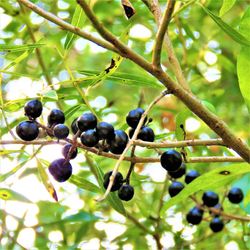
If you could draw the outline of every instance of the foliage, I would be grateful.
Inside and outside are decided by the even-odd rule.
[[[169,179],[159,163],[137,163],[130,180],[135,190],[135,197],[130,202],[122,202],[115,193],[110,193],[105,201],[99,202],[94,201],[105,192],[102,185],[104,173],[114,168],[117,160],[90,153],[81,148],[77,159],[72,160],[74,174],[67,183],[57,183],[50,177],[47,169],[50,162],[61,157],[61,144],[39,145],[20,144],[4,145],[0,143],[0,179],[1,219],[0,230],[2,234],[1,243],[5,249],[19,249],[21,245],[29,248],[88,249],[108,248],[113,249],[155,249],[160,237],[162,245],[168,249],[223,249],[235,243],[241,249],[250,248],[249,239],[249,222],[234,220],[228,222],[221,233],[212,234],[206,221],[197,227],[188,225],[184,216],[195,203],[187,197],[195,194],[197,199],[201,200],[202,190],[212,189],[222,197],[231,186],[241,187],[245,196],[244,202],[233,206],[225,199],[223,206],[225,211],[242,216],[249,214],[250,200],[249,167],[248,163],[211,162],[187,163],[187,169],[197,169],[202,175],[174,198],[170,198],[167,192]],[[118,129],[129,130],[125,119],[128,112],[139,105],[145,109],[158,94],[165,89],[162,84],[137,65],[113,52],[108,51],[68,31],[62,29],[13,1],[0,1],[0,8],[0,38],[0,68],[1,142],[16,139],[15,128],[19,122],[25,120],[23,106],[29,100],[36,98],[40,99],[44,105],[43,116],[38,120],[46,125],[48,112],[53,108],[58,107],[64,111],[66,118],[66,125],[70,126],[71,122],[85,111],[92,111],[102,120],[109,121]],[[168,32],[183,72],[192,91],[209,110],[225,121],[237,137],[249,144],[249,118],[250,102],[249,98],[250,10],[247,1],[224,0],[218,1],[191,1],[177,1],[176,6],[177,11],[169,25]],[[134,16],[127,20],[119,0],[90,0],[89,4],[100,21],[106,28],[138,54],[151,61],[154,42],[157,32],[157,27],[153,16],[145,4],[152,1],[131,1],[136,12]],[[149,125],[155,130],[157,143],[166,140],[201,139],[218,138],[216,134],[178,99],[172,95],[166,97],[154,106],[149,115],[154,121]],[[75,26],[87,31],[95,36],[99,36],[81,8],[75,1],[67,0],[50,1],[46,0],[40,1],[34,0],[32,2]],[[187,147],[180,149],[187,157],[236,156],[229,146],[225,147],[214,145],[206,146]],[[159,157],[154,149],[136,147],[136,157]],[[167,67],[168,55],[163,46],[162,59],[163,68],[175,80],[174,71]],[[123,161],[119,169],[125,176],[129,168],[129,162]],[[218,175],[222,170],[231,172],[228,176]],[[184,125],[186,134],[184,139],[180,125]],[[165,8],[165,1],[160,1],[161,7]],[[32,242],[27,241],[27,231]]]

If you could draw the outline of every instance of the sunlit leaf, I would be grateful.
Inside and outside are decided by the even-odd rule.
[[[7,200],[11,200],[23,202],[31,203],[31,201],[25,197],[23,195],[16,192],[10,189],[4,188],[0,188],[0,199]]]
[[[11,52],[17,52],[31,50],[35,48],[38,48],[45,45],[44,43],[34,43],[34,44],[18,45],[12,45],[0,44],[0,51]]]
[[[219,13],[220,16],[222,16],[230,10],[236,2],[236,0],[223,0],[223,3]]]

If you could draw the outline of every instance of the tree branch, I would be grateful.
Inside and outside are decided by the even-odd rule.
[[[74,26],[64,21],[51,13],[48,12],[42,9],[31,2],[27,0],[19,0],[19,2],[46,19],[56,24],[62,28],[73,33],[90,41],[102,47],[112,51],[117,52],[117,49],[109,43],[101,39],[97,38],[86,32],[77,27]]]
[[[158,68],[162,67],[161,66],[161,56],[162,48],[164,37],[167,31],[168,27],[169,24],[171,20],[171,16],[173,12],[176,0],[169,0],[163,17],[159,27],[158,31],[156,35],[155,44],[153,51],[153,65]]]

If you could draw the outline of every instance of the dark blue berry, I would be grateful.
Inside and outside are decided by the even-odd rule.
[[[72,174],[72,167],[70,163],[63,158],[55,160],[49,165],[49,170],[50,174],[54,177],[55,180],[59,182],[63,182],[69,179]]]
[[[128,201],[132,199],[134,195],[134,189],[131,185],[127,184],[125,184],[121,186],[118,192],[118,196],[121,200]]]
[[[128,141],[128,137],[126,133],[122,130],[115,130],[115,136],[112,140],[108,140],[108,143],[110,147],[110,151],[115,154],[121,154],[124,150],[126,147]]]
[[[163,168],[168,171],[177,171],[180,167],[182,163],[182,158],[180,153],[176,151],[171,149],[164,152],[161,156],[160,161]]]
[[[72,146],[73,145],[69,143],[65,145],[64,146],[62,149],[62,153],[65,159],[67,158],[70,159],[74,159],[77,155],[78,151],[77,148],[74,149],[69,158],[69,154],[68,156],[70,150]]]
[[[185,179],[185,183],[188,184],[201,175],[200,174],[198,171],[194,170],[191,170],[186,174]]]
[[[218,232],[222,231],[222,230],[224,226],[224,224],[222,220],[218,217],[214,217],[210,223],[209,225],[212,231],[214,232]]]
[[[201,209],[197,207],[193,207],[188,213],[186,216],[186,220],[190,223],[194,225],[199,225],[202,220],[203,215],[204,211]]]
[[[79,130],[83,132],[84,131],[96,128],[97,124],[97,119],[95,115],[91,113],[85,113],[77,119],[77,126]]]
[[[91,129],[89,130],[88,130],[82,133],[80,137],[82,144],[88,147],[93,147],[99,142],[99,138],[97,134],[95,129]]]
[[[43,108],[42,103],[38,100],[32,100],[28,102],[27,102],[24,107],[25,113],[25,114],[27,117],[35,119],[36,118],[40,116],[42,112]]]
[[[115,177],[114,180],[113,187],[112,185],[111,192],[113,192],[119,190],[122,185],[123,181],[123,177],[121,173],[119,172],[117,172]],[[112,174],[112,171],[110,171],[106,173],[103,178],[104,178],[104,180],[103,185],[105,189],[107,189],[109,184],[109,179]]]
[[[205,193],[204,191],[202,198],[204,205],[208,206],[209,207],[213,207],[219,202],[219,198],[217,194],[215,192],[211,191],[206,191]]]
[[[48,124],[50,127],[58,124],[63,124],[65,122],[65,118],[64,114],[61,110],[57,109],[53,109],[48,116]]]
[[[39,129],[36,123],[35,123],[31,121],[24,121],[20,123],[19,123],[17,127],[16,128],[16,132],[17,134],[22,140],[27,141],[31,141],[37,138],[39,133]]]
[[[114,127],[110,124],[106,122],[101,122],[97,124],[96,131],[97,133],[99,138],[102,139],[106,139],[110,140],[115,137],[114,131]]]
[[[181,193],[181,191],[184,187],[184,185],[180,182],[175,181],[173,182],[172,182],[168,189],[169,193],[170,196],[172,197],[176,196],[180,191]]]
[[[67,137],[69,134],[69,129],[66,125],[62,124],[57,124],[53,129],[54,136],[59,139],[63,139],[67,138]]]
[[[243,200],[244,196],[244,195],[241,189],[236,187],[234,187],[229,191],[228,196],[228,198],[231,203],[237,204],[241,202]]]
[[[179,178],[180,178],[184,175],[185,175],[186,170],[186,166],[185,163],[182,163],[180,168],[176,171],[168,171],[168,173],[171,177],[176,179]]]
[[[145,111],[141,108],[137,108],[135,109],[130,111],[127,116],[126,119],[126,121],[129,126],[133,128],[136,128],[140,120],[142,115]],[[144,119],[144,124],[142,125],[144,125],[147,119],[147,118]]]

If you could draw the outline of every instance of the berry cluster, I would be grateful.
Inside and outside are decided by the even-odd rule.
[[[184,184],[178,181],[174,180],[185,175],[185,176],[185,183],[188,184],[201,175],[195,170],[190,170],[186,175],[186,165],[182,162],[182,158],[180,153],[174,150],[168,150],[163,153],[160,160],[163,168],[168,171],[168,174],[172,181],[171,185],[169,186],[168,190],[170,197],[174,197],[184,188]],[[219,232],[223,229],[224,225],[223,221],[218,214],[223,211],[223,207],[219,202],[219,195],[212,191],[207,191],[203,193],[202,199],[203,203],[194,207],[190,210],[186,216],[186,220],[191,224],[198,225],[202,220],[205,209],[209,211],[213,218],[210,222],[210,227],[213,232]],[[243,199],[243,193],[240,188],[234,187],[228,192],[227,196],[230,202],[236,204],[240,203]],[[216,209],[216,214],[211,210]]]
[[[121,154],[125,149],[129,139],[125,131],[121,130],[115,130],[113,126],[106,122],[98,122],[96,116],[92,113],[88,112],[83,114],[79,117],[74,119],[71,125],[71,129],[74,135],[73,144],[68,143],[63,147],[62,152],[63,158],[54,160],[49,166],[49,171],[56,181],[63,182],[69,179],[72,174],[72,167],[70,160],[75,158],[77,155],[77,138],[79,137],[82,144],[87,147],[97,147],[100,151],[109,152],[116,154]],[[43,107],[42,104],[39,100],[31,100],[25,104],[24,110],[28,120],[20,123],[16,128],[16,133],[22,140],[29,141],[35,140],[39,134],[39,128],[44,129],[47,134],[52,137],[56,137],[58,140],[67,138],[69,134],[69,128],[64,124],[65,120],[65,115],[60,109],[52,109],[47,118],[47,126],[44,126],[35,120],[42,114]],[[131,200],[134,194],[134,189],[129,183],[129,175],[125,180],[119,171],[115,177],[111,191],[118,191],[119,198],[126,201]],[[137,108],[130,111],[126,118],[127,124],[130,126],[129,135],[131,139],[137,126],[145,110]],[[144,123],[137,136],[137,138],[145,141],[154,141],[155,136],[153,130],[149,127],[145,125],[147,121],[147,117],[144,118]],[[104,181],[103,186],[107,189],[112,170],[104,175]]]

